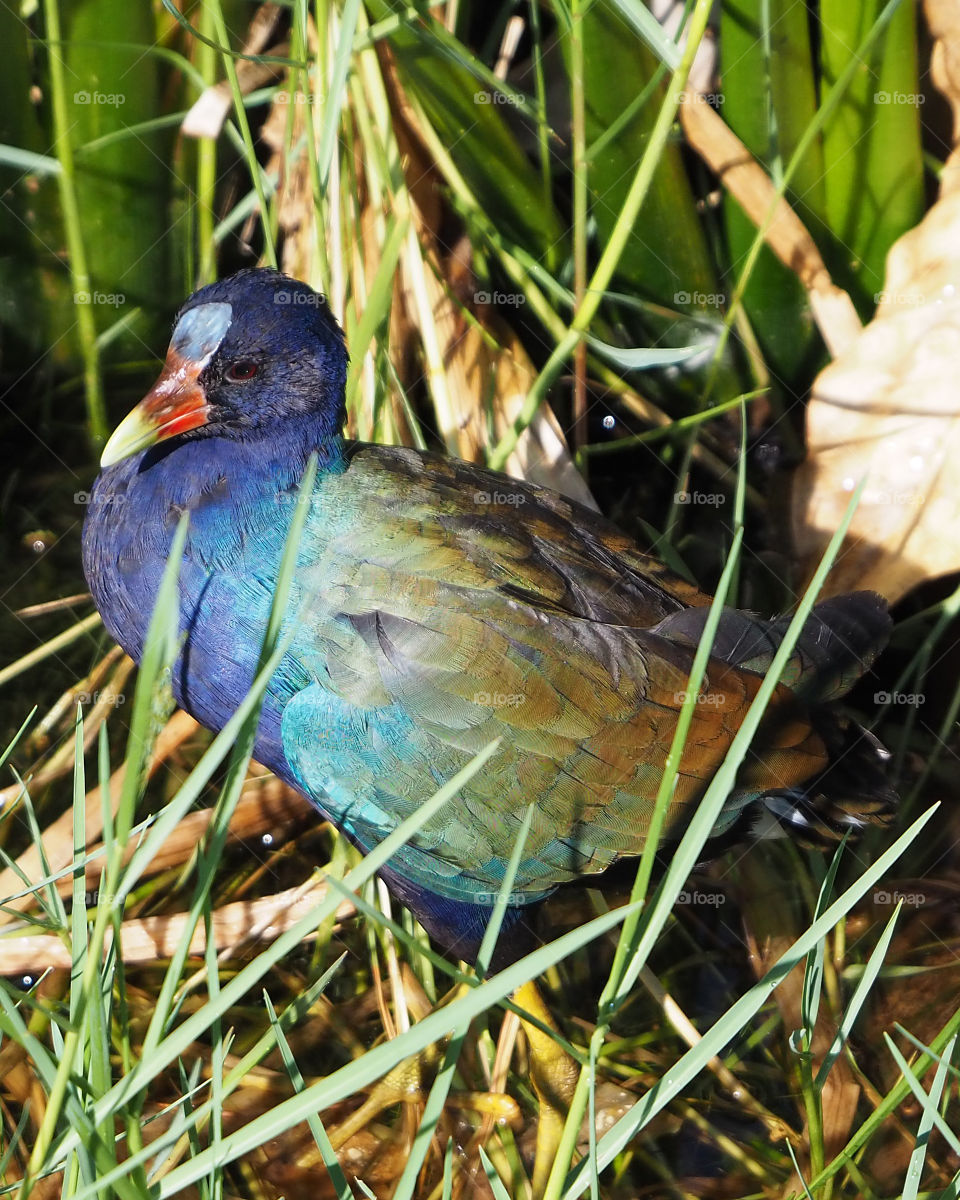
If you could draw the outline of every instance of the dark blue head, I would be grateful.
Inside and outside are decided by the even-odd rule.
[[[347,355],[341,330],[324,299],[305,284],[272,269],[248,269],[194,292],[177,314],[163,372],[142,402],[117,428],[104,450],[102,464],[105,468],[153,444],[175,437],[193,441],[212,435],[244,442],[277,422],[309,414],[323,436],[337,437],[343,422]]]

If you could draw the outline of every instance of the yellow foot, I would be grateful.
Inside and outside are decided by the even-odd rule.
[[[328,1132],[333,1149],[339,1149],[348,1139],[361,1131],[385,1109],[401,1102],[409,1103],[423,1100],[425,1090],[423,1084],[424,1073],[433,1074],[436,1068],[436,1048],[432,1046],[419,1055],[403,1060],[376,1084],[363,1104],[346,1118],[342,1123]]]

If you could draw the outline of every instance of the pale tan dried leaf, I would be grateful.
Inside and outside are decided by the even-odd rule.
[[[483,462],[483,450],[491,441],[487,412],[493,412],[493,441],[498,440],[520,415],[536,372],[519,338],[485,303],[467,299],[466,307],[475,307],[483,327],[468,320],[451,284],[440,279],[419,248],[433,240],[418,209],[414,204],[416,234],[411,231],[413,249],[402,257],[405,308],[425,341],[427,364],[441,435],[449,453],[469,461]],[[571,458],[562,429],[548,405],[543,405],[506,463],[506,473],[553,489],[595,509],[596,503]]]
[[[188,111],[181,125],[184,135],[195,138],[218,138],[233,104],[232,91],[229,82],[225,80],[205,89]],[[280,5],[265,3],[260,6],[252,17],[241,53],[245,55],[264,54],[270,46],[270,56],[284,57],[289,51],[287,44],[271,46],[275,30],[283,11]],[[241,94],[246,95],[268,84],[280,75],[282,69],[278,64],[254,61],[250,58],[237,58],[235,62],[238,83]]]
[[[482,461],[485,446],[499,439],[519,416],[536,372],[518,337],[489,306],[478,301],[471,268],[472,249],[465,237],[452,247],[441,245],[436,232],[441,226],[443,209],[432,163],[416,133],[416,117],[406,99],[387,52],[378,61],[394,104],[394,133],[401,151],[408,190],[394,199],[414,220],[403,248],[391,312],[389,344],[398,375],[410,389],[423,379],[427,382],[441,437],[450,453],[470,461]],[[315,278],[316,252],[312,187],[306,154],[283,160],[289,111],[275,103],[260,134],[272,152],[267,168],[281,177],[278,193],[280,226],[284,234],[282,267],[291,274],[309,281]],[[506,465],[506,473],[551,487],[590,507],[597,507],[584,480],[573,464],[561,426],[549,406],[544,404]],[[352,275],[354,302],[360,309],[379,265],[387,224],[381,207],[361,192],[357,203],[360,238],[353,241],[354,259],[346,266]],[[363,377],[363,404],[350,411],[350,436],[371,437],[375,403],[372,378]],[[411,441],[404,411],[396,395],[389,396],[388,434],[402,441]],[[302,105],[293,115],[295,139],[316,106]],[[464,310],[476,312],[477,322],[469,320]],[[363,163],[357,163],[358,178],[364,179]],[[339,242],[335,235],[330,242],[334,254]],[[330,300],[338,312],[337,295]]]
[[[421,132],[417,110],[410,102],[388,53],[383,55],[382,64],[394,111],[396,135],[403,150],[404,169],[409,189],[413,227],[401,261],[396,308],[400,307],[422,342],[425,374],[430,385],[441,436],[449,453],[469,461],[482,462],[484,449],[505,433],[519,416],[536,371],[518,336],[478,293],[472,267],[472,247],[465,236],[452,246],[442,244],[438,234],[443,216],[435,168]],[[588,486],[573,463],[561,426],[547,403],[542,405],[505,466],[506,474],[548,486],[593,509],[597,507]],[[477,316],[476,324],[465,315],[465,310]],[[513,295],[516,303],[524,302],[520,292]]]
[[[947,534],[960,522],[960,479],[952,465],[960,460],[960,430],[957,379],[960,374],[960,192],[943,196],[918,226],[899,239],[888,256],[885,287],[875,316],[854,344],[816,378],[807,416],[808,457],[793,480],[792,517],[795,543],[807,578],[844,515],[855,486],[866,477],[863,496],[825,590],[836,594],[855,588],[872,588],[894,602],[922,581],[960,568],[960,545]]]
[[[450,298],[436,290],[433,295],[436,324],[448,335],[445,363],[451,400],[451,423],[441,430],[450,452],[472,461],[483,462],[483,450],[490,442],[486,406],[488,398],[493,412],[493,441],[499,441],[521,414],[529,389],[537,374],[518,336],[490,310],[481,313],[485,327],[496,336],[498,346],[493,346],[481,330],[466,321]],[[584,480],[572,460],[562,428],[549,405],[543,403],[507,461],[506,473],[553,489],[595,510],[596,504]]]
[[[268,834],[276,840],[277,836],[308,815],[317,819],[316,810],[302,796],[273,775],[256,775],[246,782],[228,826],[228,842],[253,839]],[[190,812],[183,817],[144,869],[143,876],[147,877],[184,864],[193,856],[211,821],[214,810],[210,808]],[[87,847],[91,860],[86,866],[85,872],[88,889],[95,887],[106,858],[101,852],[104,846],[101,842]],[[72,878],[66,876],[56,884],[61,895],[68,895],[72,888]],[[132,843],[125,849],[124,862],[129,861],[137,847]]]
[[[855,486],[866,480],[864,493],[824,592],[837,594],[854,588],[874,588],[894,603],[922,581],[960,569],[960,550],[949,534],[960,517],[960,484],[952,467],[960,454],[960,428],[956,384],[960,363],[960,165],[956,149],[945,166],[940,198],[919,224],[896,242],[887,257],[885,285],[874,317],[849,349],[817,377],[807,415],[808,458],[795,475],[791,506],[793,536],[805,580],[811,575],[827,543],[843,517]],[[960,7],[955,0],[927,0],[926,13],[935,42],[932,54],[932,77],[953,108],[955,141],[960,135]]]
[[[302,797],[256,764],[252,764],[252,776],[245,784],[228,829],[228,841],[244,840],[267,834],[277,835],[316,810]],[[186,815],[162,844],[143,874],[147,876],[187,862],[195,852],[212,816],[212,809],[203,809]],[[73,858],[73,812],[69,810],[48,826],[42,835],[43,850],[52,872],[68,867]],[[97,838],[102,829],[100,790],[97,786],[87,796],[85,817],[89,860],[85,869],[87,888],[95,887],[106,859],[102,844]],[[148,772],[151,776],[200,726],[185,713],[178,710],[161,733]],[[17,860],[18,867],[31,881],[41,878],[39,849],[31,845]],[[0,898],[19,892],[24,886],[14,870],[0,871]],[[11,911],[0,914],[0,924],[11,922],[13,911],[24,911],[32,906],[33,896],[4,899],[4,907]],[[115,811],[125,772],[121,766],[111,778],[111,808]],[[72,877],[67,873],[54,885],[62,896],[72,891]],[[0,800],[5,804],[16,802],[20,784],[0,792]],[[129,844],[123,861],[128,861],[136,849],[136,844]]]
[[[950,104],[953,116],[953,141],[954,149],[946,161],[941,179],[941,196],[960,189],[960,152],[957,148],[960,143],[960,6],[956,0],[925,0],[924,9],[930,33],[934,41],[931,58],[931,74],[934,84],[944,95]]]
[[[327,890],[325,883],[317,883],[307,887],[298,887],[252,901],[239,901],[224,905],[212,914],[214,944],[218,952],[232,952],[253,940],[273,940],[293,925],[325,898]],[[176,949],[187,921],[187,914],[177,913],[122,922],[120,953],[125,963],[150,962],[171,957]],[[0,938],[0,974],[40,973],[51,968],[70,968],[72,950],[60,937],[53,935],[12,935]],[[206,934],[202,924],[194,930],[190,945],[190,955],[201,956],[206,948]],[[337,921],[342,921],[355,914],[354,906],[345,899],[336,910]]]

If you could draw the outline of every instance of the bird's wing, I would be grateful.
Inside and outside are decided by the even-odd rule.
[[[400,447],[358,446],[346,474],[330,482],[345,489],[349,499],[362,499],[365,524],[377,537],[380,531],[402,525],[409,563],[422,554],[433,560],[431,574],[466,587],[499,591],[542,608],[600,621],[646,627],[685,607],[709,605],[711,598],[651,556],[642,553],[628,536],[596,512],[543,487],[511,479],[459,460]]]
[[[462,464],[409,451],[370,448],[357,453],[345,475],[325,478],[308,530],[311,563],[299,576],[305,615],[294,648],[313,684],[287,706],[283,722],[284,750],[307,790],[327,796],[339,821],[366,843],[387,832],[496,736],[504,739],[495,757],[419,836],[409,855],[427,854],[426,866],[404,862],[405,870],[435,884],[442,875],[451,895],[495,890],[528,802],[536,811],[517,890],[531,894],[640,850],[686,691],[693,650],[650,631],[653,625],[704,596],[638,551],[604,520],[549,493]],[[671,812],[675,821],[704,792],[755,695],[761,676],[713,659],[695,707]],[[823,747],[788,690],[780,688],[771,706],[759,750],[740,777],[745,792],[794,787],[823,765]]]

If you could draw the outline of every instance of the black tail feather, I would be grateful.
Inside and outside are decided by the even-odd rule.
[[[875,592],[864,591],[826,599],[814,607],[797,641],[781,681],[808,702],[824,702],[841,696],[869,669],[886,644],[892,624],[885,600]],[[767,620],[741,610],[724,609],[711,650],[714,658],[763,675],[769,668],[791,621],[790,616]],[[652,631],[693,647],[699,644],[708,615],[707,608],[688,608],[665,618]]]

